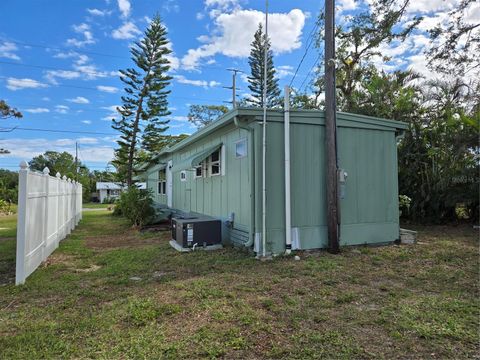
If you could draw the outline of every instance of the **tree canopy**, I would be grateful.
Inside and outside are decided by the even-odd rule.
[[[120,132],[120,138],[117,142],[119,147],[115,151],[115,158],[113,163],[119,173],[125,176],[125,180],[128,186],[132,185],[135,164],[137,164],[139,151],[143,150],[143,155],[148,157],[153,155],[157,148],[162,134],[167,130],[169,120],[164,118],[170,114],[167,97],[170,92],[167,88],[172,78],[168,74],[170,63],[167,57],[171,52],[168,45],[167,31],[158,14],[151,22],[145,32],[143,39],[135,43],[130,50],[135,67],[120,71],[120,79],[125,85],[125,95],[121,97],[123,105],[117,109],[121,117],[119,120],[112,119],[112,128]]]
[[[265,60],[265,46],[267,49],[267,90],[266,103],[269,108],[273,107],[282,103],[279,99],[281,93],[278,84],[278,79],[276,79],[275,74],[276,73],[273,62],[273,53],[270,48],[270,41],[263,32],[262,24],[259,24],[258,29],[255,33],[253,42],[251,44],[251,51],[248,60],[250,67],[251,74],[248,77],[250,96],[245,99],[248,106],[263,107],[264,78]]]

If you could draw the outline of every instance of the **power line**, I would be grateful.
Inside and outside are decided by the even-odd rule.
[[[11,132],[15,130],[33,131],[44,132],[65,133],[85,134],[98,135],[105,135],[116,136],[119,134],[108,133],[102,132],[84,131],[62,130],[49,129],[33,128],[18,127],[15,127],[11,128],[0,128],[0,132]]]
[[[310,76],[310,74],[316,66],[321,58],[321,54],[319,54],[319,55],[308,72],[301,84],[299,88],[299,93],[301,93],[303,86],[307,80]]]
[[[223,101],[219,100],[210,99],[202,98],[189,97],[177,96],[170,96],[167,98],[171,99],[175,99],[188,100],[206,102],[217,102],[221,103]],[[100,91],[99,89],[91,87],[87,87],[70,85],[58,84],[53,85],[59,87],[72,88],[89,90]],[[0,79],[8,79],[9,77],[4,76],[0,76]],[[45,104],[41,105],[37,105],[40,106],[45,106]],[[35,105],[26,105],[29,106],[37,106]]]
[[[307,38],[307,45],[304,53],[298,65],[292,78],[290,82],[289,87],[291,87],[299,70],[310,48],[313,43],[313,35],[317,29],[319,25],[318,21],[317,21],[311,31],[308,37]]]
[[[114,58],[127,59],[131,59],[128,57],[122,56],[102,53],[98,52],[87,51],[81,50],[73,50],[69,48],[63,47],[36,44],[17,41],[11,40],[4,40],[4,42],[8,42],[13,43],[24,46],[41,48],[62,51],[67,51],[82,54],[92,55],[97,56],[101,56]]]
[[[62,71],[71,72],[76,72],[84,74],[88,74],[100,77],[106,77],[108,76],[104,73],[107,72],[107,73],[110,71],[106,71],[102,73],[100,72],[87,71],[83,70],[71,69],[60,68],[41,65],[28,64],[22,63],[18,63],[6,61],[0,61],[0,64],[18,66],[22,66],[26,67],[43,69],[50,70]]]

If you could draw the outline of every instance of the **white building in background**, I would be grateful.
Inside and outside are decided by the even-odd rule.
[[[98,199],[100,203],[103,203],[105,199],[116,199],[120,196],[121,192],[128,187],[119,183],[109,182],[96,182],[96,188],[98,195]],[[146,183],[137,183],[136,186],[140,189],[146,189]]]

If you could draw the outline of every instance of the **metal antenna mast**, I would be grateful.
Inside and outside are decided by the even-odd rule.
[[[266,148],[267,108],[267,62],[268,50],[267,46],[268,38],[268,0],[266,0],[265,5],[265,28],[264,51],[264,68],[263,101],[263,128],[262,151],[262,254],[265,259],[266,253],[266,207],[267,203],[266,198]]]

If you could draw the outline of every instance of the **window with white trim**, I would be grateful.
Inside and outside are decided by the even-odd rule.
[[[194,168],[195,172],[195,176],[196,180],[198,178],[202,178],[203,176],[204,170],[203,172],[204,165],[203,161],[199,166],[197,166]]]
[[[220,149],[219,149],[215,151],[209,156],[208,162],[209,172],[210,176],[214,176],[221,175],[221,162]]]
[[[235,157],[238,158],[242,158],[246,156],[247,156],[247,140],[245,139],[241,139],[235,143]]]
[[[187,181],[187,172],[184,170],[180,172],[180,180],[183,181]]]
[[[166,170],[164,169],[158,171],[158,187],[157,191],[159,195],[166,195]]]

